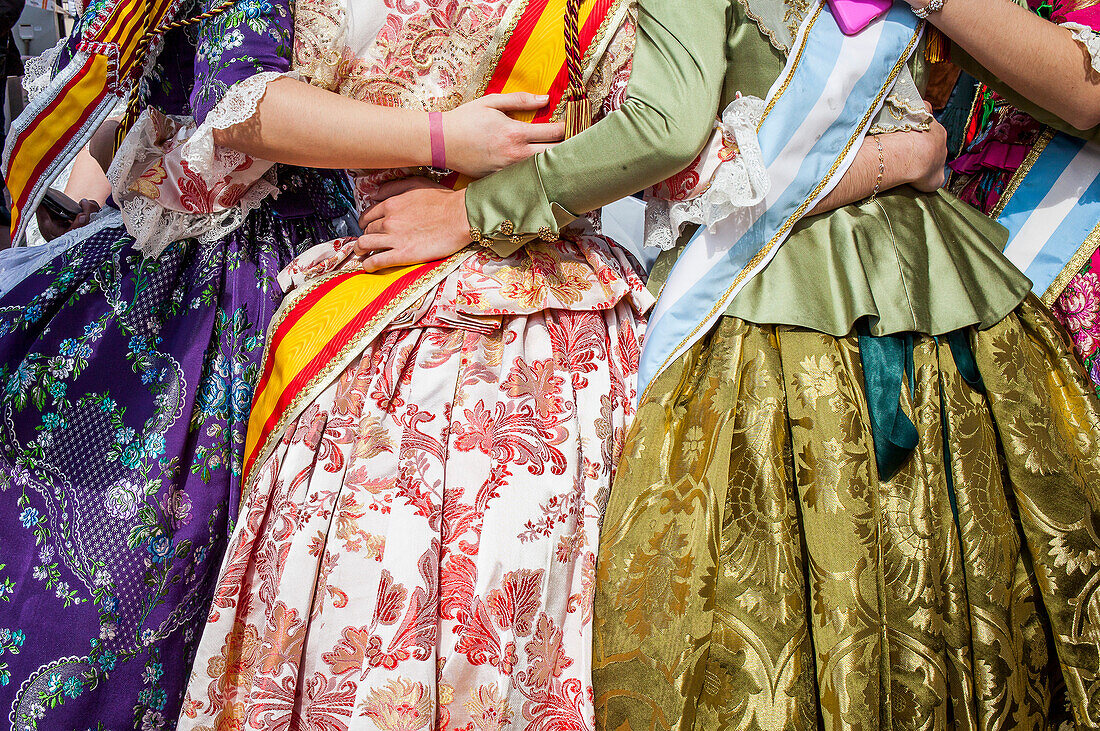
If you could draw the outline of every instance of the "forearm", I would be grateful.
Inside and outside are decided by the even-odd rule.
[[[70,175],[63,192],[71,198],[78,201],[82,199],[92,200],[103,206],[111,193],[111,185],[98,161],[91,155],[87,145],[78,154],[74,161]]]
[[[1009,0],[948,0],[941,11],[930,14],[929,20],[990,74],[1030,101],[1060,118],[1076,129],[1085,130],[1100,124],[1100,77],[1093,71],[1086,51],[1073,39],[1069,30],[1039,17]],[[915,5],[919,7],[925,3],[920,0]]]
[[[818,202],[810,214],[815,215],[829,211],[866,199],[876,192],[876,183],[880,192],[912,182],[916,177],[912,162],[914,155],[913,146],[907,138],[907,133],[901,132],[880,135],[874,136],[867,136],[857,153],[856,158],[833,190]],[[882,157],[880,161],[878,144],[882,144]]]
[[[401,167],[431,164],[430,140],[426,113],[403,109],[377,106],[342,96],[291,78],[280,78],[271,82],[254,115],[246,121],[214,133],[215,144],[235,149],[258,159],[306,167],[347,169]]]

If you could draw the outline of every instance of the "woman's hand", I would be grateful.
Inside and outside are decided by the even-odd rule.
[[[465,194],[463,190],[455,191],[422,178],[410,178],[385,184],[379,188],[378,197],[381,201],[368,210],[359,220],[364,233],[355,246],[357,252],[364,255],[363,267],[365,271],[373,272],[392,267],[443,259],[460,250],[471,242],[465,206]]]
[[[939,122],[933,119],[927,131],[900,132],[882,136],[882,141],[886,142],[888,137],[896,137],[901,148],[896,158],[900,161],[908,161],[907,182],[916,189],[925,192],[932,192],[942,187],[945,181],[945,171],[947,152],[947,132]],[[925,105],[931,115],[931,106],[926,101]]]
[[[563,139],[565,126],[561,123],[534,124],[516,121],[508,116],[507,112],[534,111],[540,109],[548,103],[550,97],[519,92],[506,94],[493,94],[471,101],[443,114],[443,127],[447,167],[474,178],[479,178],[527,158]]]
[[[39,205],[36,211],[36,216],[40,233],[46,241],[51,241],[71,231],[87,225],[90,221],[91,214],[100,210],[99,204],[93,200],[83,199],[79,203],[81,211],[72,222],[65,221],[55,217],[44,205]]]
[[[945,129],[933,119],[927,131],[904,131],[865,136],[854,161],[834,188],[814,206],[811,214],[816,215],[853,203],[865,200],[875,192],[881,193],[901,185],[908,184],[923,192],[931,192],[943,185],[947,151]]]

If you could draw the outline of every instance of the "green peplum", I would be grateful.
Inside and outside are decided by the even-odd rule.
[[[749,17],[782,19],[790,9],[779,0],[763,0],[750,6],[717,0],[687,3],[661,0],[640,7],[639,36],[651,38],[652,44],[639,43],[627,102],[621,111],[559,146],[468,187],[466,205],[471,224],[495,242],[495,250],[532,239],[543,226],[556,233],[578,214],[604,205],[655,179],[677,173],[697,152],[711,129],[697,121],[713,119],[738,93],[764,98],[784,65],[784,50],[798,24],[793,21],[766,31]],[[1000,253],[1007,237],[1002,227],[945,192],[925,196],[905,186],[879,195],[878,202],[857,204],[801,221],[767,268],[746,284],[726,313],[756,324],[796,325],[839,336],[849,334],[858,318],[868,315],[872,335],[909,331],[937,335],[968,326],[990,327],[1020,304],[1031,285]],[[884,132],[921,126],[924,114],[908,111],[920,103],[909,96],[893,94],[874,126]],[[651,277],[651,288],[656,294],[676,256],[676,250],[661,257]],[[694,42],[689,48],[674,40],[676,33],[690,32]],[[728,21],[731,33],[714,34],[711,29]],[[514,224],[514,233],[500,233],[505,218]],[[656,67],[675,69],[673,84]],[[633,149],[623,141],[644,140]],[[709,90],[722,89],[720,100]],[[911,75],[902,80],[912,87]]]
[[[871,334],[878,336],[910,331],[938,335],[974,325],[984,330],[999,321],[1022,301],[1030,289],[1030,282],[1000,254],[1007,235],[1002,227],[947,192],[925,195],[905,187],[880,195],[876,201],[849,206],[801,221],[767,268],[744,286],[725,313],[753,323],[801,326],[839,337],[851,332],[861,317],[867,317]],[[661,256],[649,281],[656,293],[675,257]]]

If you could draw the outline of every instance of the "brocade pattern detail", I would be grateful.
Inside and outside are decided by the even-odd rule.
[[[1100,516],[1100,405],[1046,310],[1032,299],[992,329],[969,333],[986,393],[964,383],[947,344],[923,335],[914,340],[914,391],[903,390],[902,407],[917,426],[919,446],[888,483],[877,478],[858,341],[789,327],[763,327],[724,317],[712,333],[658,378],[632,424],[603,525],[597,577],[594,677],[598,724],[607,729],[728,728],[944,729],[1053,728],[1068,720],[1089,729],[1100,724],[1094,618],[1100,541],[1092,527]],[[1077,716],[1067,714],[1066,691]]]

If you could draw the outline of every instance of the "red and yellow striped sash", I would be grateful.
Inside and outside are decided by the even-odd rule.
[[[313,283],[307,290],[284,302],[271,327],[261,378],[257,385],[245,445],[244,480],[246,491],[255,479],[257,467],[265,461],[284,430],[339,373],[399,313],[422,296],[465,259],[469,252],[460,252],[449,259],[374,273],[344,272]],[[511,33],[499,41],[500,58],[480,87],[484,93],[522,91],[550,94],[550,102],[544,110],[521,117],[526,121],[547,121],[560,112],[567,83],[564,19],[566,0],[515,0],[521,5]],[[581,50],[586,54],[599,43],[606,31],[612,14],[624,0],[584,0],[579,15]]]
[[[15,241],[21,236],[25,226],[23,210],[33,210],[58,170],[76,155],[109,110],[109,96],[121,97],[128,91],[145,58],[146,32],[163,24],[178,8],[180,0],[119,0],[108,4],[103,13],[86,24],[73,59],[46,91],[12,125],[5,169],[5,179],[13,200],[11,236]]]
[[[373,274],[360,271],[341,272],[316,281],[282,308],[270,328],[263,369],[254,397],[245,446],[244,475],[248,477],[269,437],[285,429],[289,414],[296,412],[304,394],[312,393],[321,382],[334,375],[332,365],[344,361],[353,347],[376,336],[389,320],[413,299],[419,297],[438,281],[437,274],[450,272],[456,262],[450,259],[405,267],[399,267]]]

